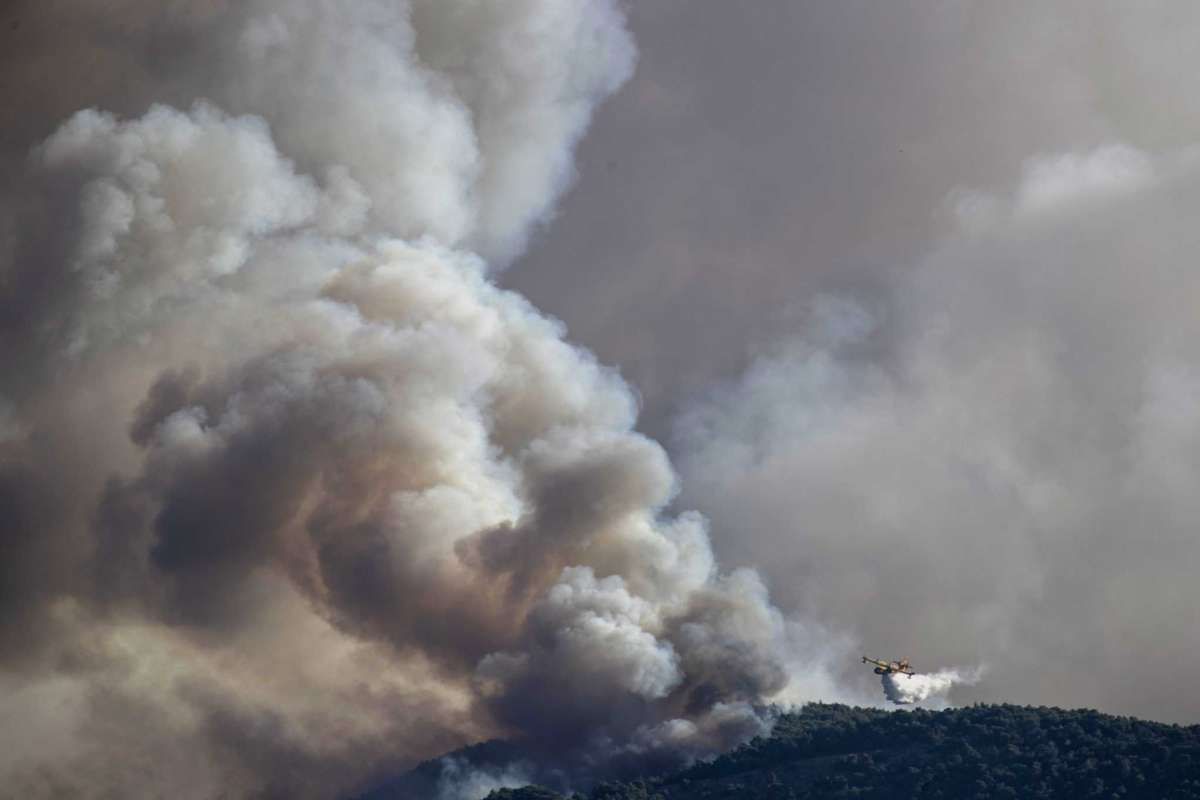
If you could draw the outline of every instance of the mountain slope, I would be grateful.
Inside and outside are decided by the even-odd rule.
[[[756,740],[721,757],[674,774],[624,783],[603,785],[584,796],[591,800],[702,800],[744,797],[790,800],[802,798],[972,798],[1033,797],[1200,798],[1200,726],[1181,727],[1095,713],[1042,707],[980,706],[943,711],[892,712],[835,705],[814,704],[781,717],[772,736]],[[492,792],[491,800],[546,800],[560,796],[538,788]]]

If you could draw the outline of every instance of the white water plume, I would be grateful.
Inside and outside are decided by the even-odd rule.
[[[955,685],[970,685],[977,682],[981,674],[981,670],[946,669],[931,673],[918,673],[911,675],[889,673],[882,675],[881,682],[886,698],[897,705],[908,705],[933,700],[945,703],[946,696]]]

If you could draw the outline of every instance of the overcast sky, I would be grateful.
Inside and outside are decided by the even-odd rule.
[[[522,735],[564,758],[591,759],[596,742],[647,758],[704,755],[763,729],[761,703],[772,699],[883,702],[876,677],[855,661],[861,653],[979,680],[953,685],[947,700],[1082,706],[1176,722],[1200,721],[1190,667],[1199,652],[1200,282],[1194,255],[1200,242],[1200,8],[1189,2],[726,2],[722,0],[439,2],[14,1],[0,9],[0,351],[10,366],[0,378],[0,655],[1,718],[36,720],[0,765],[35,796],[148,789],[93,739],[172,765],[161,787],[224,785],[255,791],[339,792],[452,747],[492,735]],[[554,713],[529,713],[537,692],[555,692]],[[264,688],[259,676],[280,662],[297,664]],[[216,767],[190,773],[198,750]]]

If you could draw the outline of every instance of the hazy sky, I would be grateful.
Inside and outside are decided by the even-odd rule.
[[[600,113],[579,154],[580,180],[550,227],[504,280],[568,323],[571,334],[624,371],[643,395],[643,428],[666,441],[683,474],[681,505],[709,514],[718,555],[762,568],[781,608],[852,633],[869,654],[908,656],[926,666],[985,663],[988,677],[956,698],[1087,706],[1183,722],[1200,717],[1184,664],[1200,649],[1192,619],[1200,605],[1191,577],[1200,566],[1200,540],[1194,531],[1198,411],[1193,240],[1200,102],[1192,88],[1200,63],[1189,43],[1200,31],[1200,13],[1190,3],[965,3],[650,2],[631,9],[641,57],[635,78]],[[849,313],[851,332],[835,336],[819,328]]]
[[[1200,9],[1188,2],[851,2],[343,0],[28,2],[0,9],[0,544],[0,720],[29,720],[20,738],[5,737],[0,772],[33,797],[232,791],[322,795],[354,789],[441,751],[489,736],[523,736],[556,759],[596,762],[701,756],[761,730],[769,699],[883,702],[877,680],[856,657],[909,657],[919,669],[980,677],[950,689],[949,700],[1084,706],[1182,723],[1200,720],[1189,668],[1199,652],[1200,280],[1195,264],[1200,206]],[[139,764],[165,764],[150,784]]]

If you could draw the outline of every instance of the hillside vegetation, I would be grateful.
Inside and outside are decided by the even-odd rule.
[[[814,703],[797,713],[782,716],[770,737],[757,739],[725,755],[674,774],[599,787],[576,800],[706,800],[718,798],[764,798],[768,800],[797,800],[801,798],[1111,798],[1200,798],[1200,726],[1180,727],[1085,711],[1009,706],[977,706],[946,711],[893,712]],[[536,787],[492,792],[488,800],[558,800],[562,795]]]

